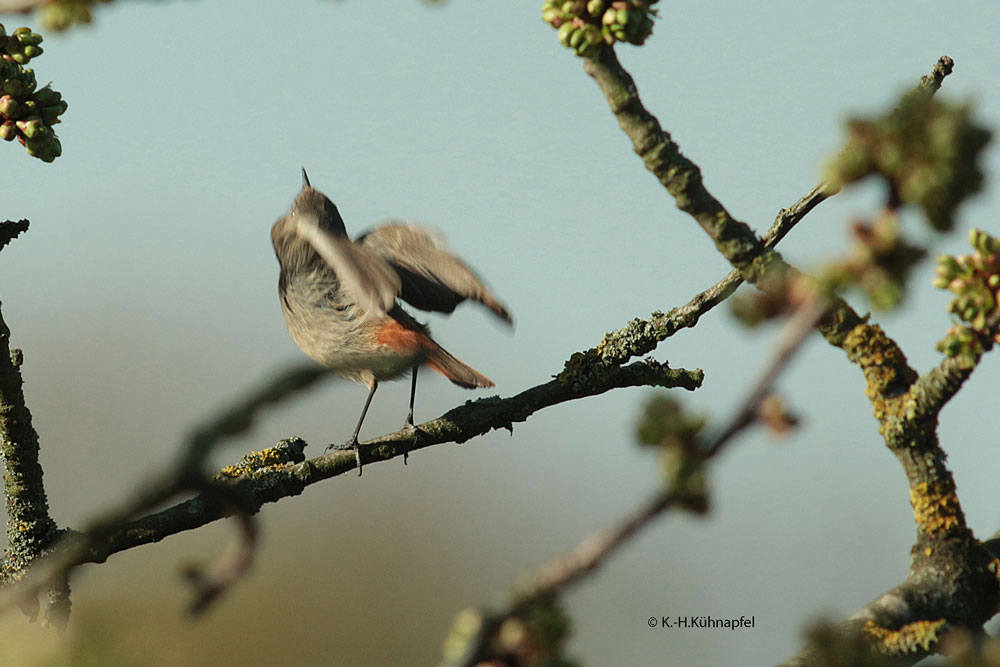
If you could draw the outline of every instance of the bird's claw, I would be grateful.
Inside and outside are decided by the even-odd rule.
[[[408,461],[408,455],[410,451],[417,448],[421,440],[421,436],[427,435],[412,422],[412,420],[408,420],[404,424],[401,430],[408,432],[412,437],[412,442],[408,448],[403,451],[404,461],[404,465],[406,465]]]
[[[362,474],[362,462],[361,460],[359,444],[356,438],[342,445],[331,444],[326,447],[325,452],[328,453],[331,451],[342,451],[353,450],[354,453],[359,476]]]

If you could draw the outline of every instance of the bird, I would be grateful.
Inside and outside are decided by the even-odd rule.
[[[510,326],[514,324],[510,312],[463,260],[448,250],[432,231],[419,225],[391,221],[374,227],[351,240],[337,206],[324,194],[312,186],[303,167],[301,189],[288,212],[271,226],[271,239],[280,268],[278,286],[280,306],[291,338],[306,355],[340,376],[367,386],[369,392],[350,441],[343,448],[353,448],[360,476],[362,466],[357,437],[379,383],[402,378],[409,372],[412,378],[409,408],[404,427],[418,433],[412,421],[418,368],[424,364],[459,386],[470,389],[494,387],[493,381],[450,354],[431,337],[429,328],[404,310],[399,299],[423,311],[450,313],[465,300],[477,301]]]

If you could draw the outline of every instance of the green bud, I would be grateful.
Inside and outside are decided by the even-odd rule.
[[[570,23],[563,23],[558,30],[558,36],[561,43],[565,46],[569,46],[570,35],[575,31],[575,27]]]
[[[969,236],[968,237],[970,246],[978,250],[981,240],[985,234],[983,231],[976,228],[972,228],[969,232]]]
[[[62,96],[59,92],[46,85],[46,86],[36,91],[34,97],[38,102],[44,106],[50,106],[60,101]]]
[[[557,9],[550,9],[543,12],[542,17],[543,21],[547,23],[553,23],[561,17],[561,12]]]
[[[61,145],[58,139],[51,135],[49,138],[39,141],[32,141],[30,140],[25,143],[26,148],[29,154],[40,159],[45,162],[49,163],[61,155]]]
[[[7,119],[15,118],[18,114],[20,110],[20,106],[17,100],[13,96],[5,95],[0,98],[0,115]]]
[[[571,35],[569,39],[569,46],[575,49],[580,46],[584,39],[585,34],[583,29],[576,29]]]
[[[609,8],[604,12],[602,19],[602,23],[606,26],[614,24],[617,22],[617,11],[613,8]]]
[[[601,31],[595,26],[591,24],[587,24],[582,30],[584,34],[584,39],[587,44],[591,46],[599,44],[602,39]]]
[[[946,284],[951,283],[949,282],[955,278],[955,276],[951,275],[945,267],[938,266],[935,271],[935,278],[939,278],[944,280]]]
[[[991,289],[995,289],[1000,286],[1000,274],[991,274],[987,280],[987,284]]]
[[[978,310],[973,306],[968,306],[962,311],[961,316],[963,320],[970,322],[977,316]]]
[[[26,57],[30,58],[34,58],[42,55],[43,51],[42,47],[30,45],[23,48],[23,52]]]
[[[1000,253],[1000,240],[993,236],[983,231],[983,237],[980,249],[984,254],[993,255]]]
[[[956,277],[960,270],[959,262],[952,255],[942,254],[937,256],[936,260],[938,265],[938,271],[947,272],[942,274],[952,277]]]
[[[14,34],[18,42],[22,45],[29,45],[36,46],[43,41],[41,34],[33,33],[29,30],[20,34]]]
[[[573,14],[574,4],[573,0],[566,0],[562,6],[562,11],[566,14]]]
[[[603,13],[605,5],[604,0],[589,0],[587,6],[587,10],[589,14],[595,17],[599,16]]]
[[[40,117],[34,116],[26,120],[16,121],[17,126],[27,139],[41,139],[50,133],[49,128],[45,125]]]
[[[940,289],[946,289],[951,281],[946,277],[938,275],[933,280],[933,287]]]
[[[25,92],[27,87],[20,79],[11,78],[6,80],[2,85],[2,89],[4,93],[18,97],[22,96]]]
[[[62,121],[59,117],[61,114],[60,110],[56,107],[46,107],[41,110],[41,116],[45,124],[50,125],[58,124]]]
[[[30,94],[34,91],[37,85],[33,69],[29,68],[24,68],[21,73],[21,77],[20,78],[24,85],[26,92]]]
[[[13,121],[5,121],[0,127],[0,138],[6,141],[12,141],[17,135],[17,129]]]
[[[32,33],[29,27],[21,26],[14,30],[13,35],[14,37],[19,38],[24,35],[29,35]]]

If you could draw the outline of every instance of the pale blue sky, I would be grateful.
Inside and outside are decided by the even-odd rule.
[[[41,438],[53,514],[74,527],[168,460],[186,428],[283,365],[301,359],[280,316],[269,227],[287,208],[300,184],[299,167],[337,203],[352,233],[392,216],[437,227],[510,305],[518,325],[512,334],[474,306],[430,321],[441,344],[494,380],[504,397],[550,379],[566,358],[632,318],[680,304],[724,275],[728,265],[636,159],[596,87],[540,18],[537,2],[346,2],[288,1],[269,13],[232,0],[98,6],[95,26],[47,38],[35,73],[63,93],[70,106],[59,129],[65,155],[48,166],[5,144],[0,216],[32,219],[31,231],[4,250],[0,264],[0,296],[15,345],[24,348],[26,390]],[[204,624],[157,638],[188,649],[241,628],[246,608],[290,639],[314,637],[367,664],[432,664],[455,611],[500,595],[519,572],[566,548],[641,501],[657,484],[654,457],[634,445],[631,428],[648,391],[630,389],[543,411],[524,425],[462,445],[438,448],[323,484],[263,512],[260,562],[254,574]],[[577,627],[571,650],[589,665],[771,664],[798,648],[803,623],[821,613],[844,616],[904,578],[913,531],[904,475],[878,438],[859,372],[838,351],[814,339],[779,384],[806,423],[796,436],[778,445],[757,433],[737,441],[713,470],[713,511],[705,521],[671,516],[647,532],[567,599]],[[647,46],[618,48],[644,99],[732,213],[760,230],[817,182],[825,160],[843,144],[843,117],[887,108],[944,54],[957,63],[941,94],[975,101],[979,120],[1000,128],[998,7],[966,2],[943,13],[940,3],[668,3]],[[989,357],[942,419],[941,431],[970,521],[981,537],[1000,528],[994,484],[1000,453],[991,448],[999,361]],[[721,309],[657,349],[656,358],[707,372],[703,390],[681,397],[693,407],[722,415],[738,401],[769,345],[771,329],[747,333]],[[180,559],[211,556],[230,534],[221,527],[114,558],[79,581],[74,602],[82,619],[110,596],[137,606],[132,621],[152,626],[149,591],[130,589],[154,567],[163,572],[157,613],[172,619],[183,601],[171,570]],[[347,440],[365,395],[360,386],[332,382],[295,405],[273,411],[253,434],[222,452],[220,463],[293,434],[320,446]],[[788,258],[805,269],[846,247],[846,222],[870,211],[879,189],[868,185],[823,204],[780,246]],[[947,297],[931,290],[932,262],[927,261],[907,312],[879,319],[921,371],[937,362]],[[996,144],[986,151],[992,190],[961,210],[961,230],[935,248],[961,252],[970,225],[999,232]],[[755,630],[666,632],[645,627],[649,615],[757,615]],[[404,417],[408,382],[380,389],[362,435],[395,429]],[[477,396],[426,373],[416,400],[419,421]],[[279,642],[261,632],[245,645],[247,659],[264,660]],[[327,664],[291,640],[300,664]],[[918,218],[905,221],[920,239],[931,236]]]

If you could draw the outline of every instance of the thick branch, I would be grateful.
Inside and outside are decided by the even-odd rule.
[[[767,249],[747,224],[733,218],[717,199],[710,194],[704,185],[699,167],[682,154],[679,147],[651,113],[643,106],[632,78],[619,62],[613,48],[605,46],[598,50],[598,58],[584,58],[585,70],[600,87],[621,128],[632,140],[634,150],[673,197],[678,208],[689,214],[712,238],[720,252],[754,284],[764,276],[764,269],[773,261],[781,262],[774,250]]]
[[[4,463],[4,493],[8,515],[7,528],[8,547],[4,556],[3,568],[0,578],[5,579],[19,574],[50,545],[57,533],[56,524],[50,516],[43,481],[43,472],[38,459],[39,448],[38,437],[32,425],[31,415],[24,401],[20,368],[22,361],[21,351],[9,349],[10,332],[0,313],[0,450]]]

